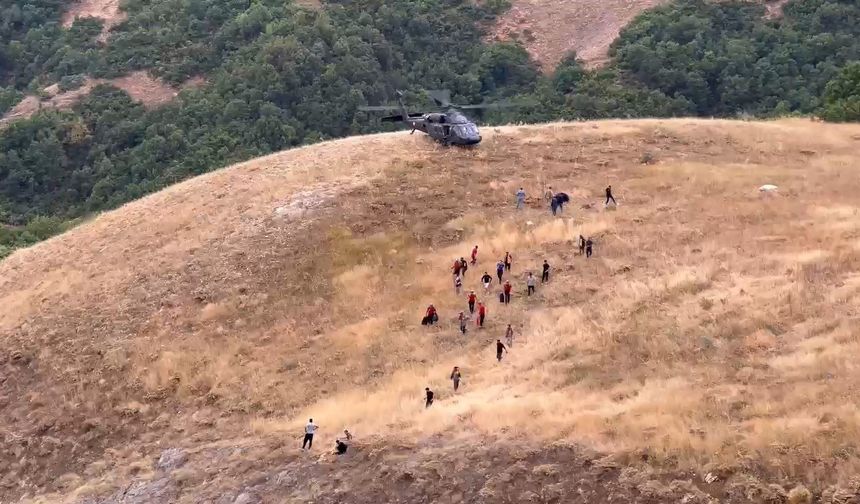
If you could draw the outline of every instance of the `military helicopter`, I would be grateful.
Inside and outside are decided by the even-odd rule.
[[[506,107],[512,105],[507,103],[468,105],[457,105],[450,102],[450,90],[428,90],[427,93],[442,111],[426,113],[409,113],[403,101],[404,93],[398,89],[397,93],[399,106],[365,106],[358,109],[364,111],[399,111],[399,114],[381,118],[381,122],[402,122],[411,128],[411,135],[417,130],[423,132],[444,145],[472,146],[481,142],[482,138],[475,123],[464,115],[460,110],[471,109],[489,109]]]

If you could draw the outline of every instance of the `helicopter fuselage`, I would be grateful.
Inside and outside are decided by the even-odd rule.
[[[455,110],[450,110],[446,112],[431,113],[418,115],[412,115],[404,121],[414,131],[421,131],[427,134],[437,141],[446,145],[460,145],[464,146],[475,145],[481,142],[482,138],[476,125],[461,113]]]

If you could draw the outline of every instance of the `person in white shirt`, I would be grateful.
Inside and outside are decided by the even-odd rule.
[[[303,441],[302,447],[303,451],[307,445],[307,449],[311,449],[313,441],[314,434],[318,427],[317,425],[313,423],[313,419],[311,418],[308,423],[305,427],[305,433]]]

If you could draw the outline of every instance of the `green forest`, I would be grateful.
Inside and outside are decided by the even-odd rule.
[[[113,78],[142,68],[175,85],[194,77],[205,77],[207,85],[184,91],[169,105],[149,111],[118,89],[102,84],[69,111],[45,110],[0,130],[0,256],[64,230],[84,216],[117,206],[180,180],[255,156],[326,139],[378,131],[383,127],[357,107],[390,101],[395,89],[407,89],[415,101],[421,89],[449,88],[458,103],[509,99],[524,105],[478,118],[487,123],[618,117],[672,116],[771,117],[792,114],[817,114],[829,120],[854,121],[860,118],[860,5],[855,0],[793,0],[786,5],[782,19],[766,19],[763,6],[737,1],[678,0],[640,15],[613,44],[609,66],[588,72],[572,54],[550,75],[541,74],[524,49],[515,43],[486,44],[481,37],[493,19],[509,6],[505,0],[371,0],[329,0],[320,12],[279,0],[129,0],[123,3],[128,19],[111,30],[106,44],[100,43],[101,20],[80,19],[66,30],[59,22],[67,3],[53,0],[0,0],[0,113],[53,82],[68,90],[80,84],[85,76]]]

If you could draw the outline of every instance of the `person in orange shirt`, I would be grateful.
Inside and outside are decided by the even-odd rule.
[[[477,323],[478,327],[482,328],[483,327],[486,314],[486,309],[485,305],[481,302],[479,302],[478,305],[478,314]]]
[[[475,311],[476,295],[474,290],[471,290],[468,296],[468,303],[470,314],[474,314]]]

